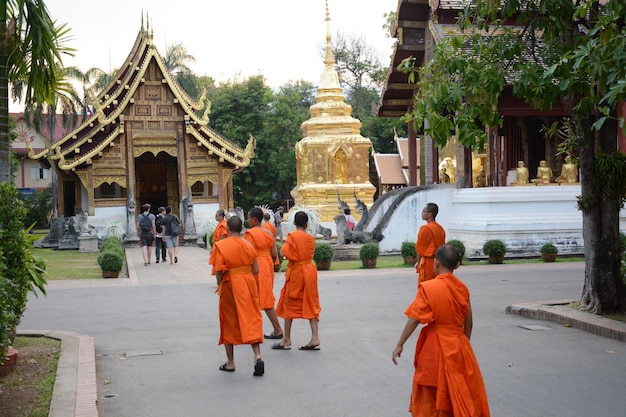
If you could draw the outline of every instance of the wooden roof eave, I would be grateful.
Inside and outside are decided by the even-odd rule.
[[[231,148],[235,145],[231,143],[227,144],[223,143],[216,138],[208,132],[203,132],[211,138],[208,140],[196,129],[192,127],[188,127],[186,130],[188,134],[190,134],[202,145],[207,149],[210,155],[215,155],[219,157],[220,162],[229,162],[237,168],[244,168],[249,166],[251,160],[254,156],[254,150],[256,146],[256,140],[251,135],[245,150],[237,149],[233,152],[234,156],[230,155],[224,151],[227,147]]]
[[[119,126],[110,133],[108,137],[92,150],[76,160],[69,162],[66,161],[65,154],[61,153],[57,147],[56,153],[48,159],[60,161],[57,165],[59,169],[66,171],[75,169],[77,166],[89,161],[99,154],[108,146],[113,146],[112,142],[124,131],[123,126]]]

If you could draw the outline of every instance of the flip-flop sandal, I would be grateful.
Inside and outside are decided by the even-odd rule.
[[[316,350],[315,351],[321,350],[320,349],[319,345],[315,346],[304,345],[304,346],[299,347],[299,350],[310,351]]]
[[[264,335],[265,340],[266,339],[270,339],[277,340],[283,339],[284,335],[283,334],[277,335],[276,334],[272,332],[272,333]]]
[[[291,346],[286,346],[282,345],[279,343],[274,343],[271,347],[271,349],[276,350],[291,350]]]
[[[227,362],[225,363],[219,367],[220,372],[221,371],[228,372],[234,372],[235,370],[235,368],[226,368]]]
[[[253,376],[263,376],[264,374],[264,363],[262,359],[258,359],[254,367],[254,371]]]

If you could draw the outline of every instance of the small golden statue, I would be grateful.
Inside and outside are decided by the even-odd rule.
[[[568,184],[577,183],[578,169],[577,165],[571,162],[571,156],[567,156],[561,170],[561,175],[556,178],[556,182],[560,184],[564,183]]]
[[[480,170],[476,177],[476,187],[486,187],[487,185],[486,176],[483,169],[480,169]]]
[[[516,170],[516,181],[512,182],[513,185],[517,185],[528,184],[529,176],[528,170],[525,165],[524,161],[518,161],[518,166]]]
[[[545,160],[541,160],[538,167],[537,172],[537,176],[532,182],[539,184],[547,184],[551,183],[552,178],[553,174],[551,168],[547,164]]]

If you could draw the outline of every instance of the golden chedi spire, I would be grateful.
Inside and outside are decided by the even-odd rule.
[[[305,207],[317,210],[322,222],[333,222],[335,215],[339,214],[338,205],[338,196],[349,204],[357,197],[368,205],[372,205],[375,188],[369,181],[369,154],[372,147],[371,141],[360,134],[361,122],[351,116],[352,107],[344,101],[344,97],[337,72],[334,67],[335,62],[332,50],[332,40],[330,28],[330,17],[327,0],[326,5],[326,51],[324,60],[325,68],[317,88],[316,103],[310,107],[310,119],[304,122],[301,127],[304,137],[296,144],[297,172],[297,185],[291,192],[297,206]]]

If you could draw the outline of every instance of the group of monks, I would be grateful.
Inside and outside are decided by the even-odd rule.
[[[218,282],[220,333],[219,344],[224,344],[227,360],[219,369],[226,372],[235,372],[234,345],[251,344],[254,356],[254,376],[262,376],[266,370],[259,346],[263,339],[281,339],[271,347],[277,350],[289,350],[291,346],[291,332],[292,320],[301,318],[309,320],[311,328],[311,339],[299,350],[319,350],[318,319],[321,310],[317,284],[317,269],[312,261],[315,248],[315,239],[305,231],[308,225],[308,215],[301,211],[296,213],[294,222],[297,229],[289,234],[281,252],[289,260],[284,283],[276,309],[274,291],[274,267],[278,259],[276,244],[276,229],[270,220],[263,223],[264,215],[262,209],[255,207],[248,212],[248,227],[242,235],[243,221],[235,215],[226,220],[224,211],[219,209],[216,214],[217,226],[214,231],[213,239],[214,243],[209,262]],[[261,309],[265,312],[273,327],[273,332],[263,335]],[[278,315],[284,319],[284,332],[280,325]]]
[[[309,216],[300,210],[295,216],[296,231],[289,233],[281,251],[288,261],[284,284],[276,308],[273,291],[274,265],[277,254],[271,222],[262,223],[263,213],[260,208],[253,208],[248,213],[249,227],[242,236],[243,227],[241,219],[235,216],[226,221],[221,210],[215,215],[219,223],[214,232],[214,246],[209,260],[218,283],[220,331],[219,343],[225,346],[227,361],[218,369],[228,372],[235,372],[233,345],[250,344],[254,354],[254,376],[264,375],[265,367],[259,348],[264,339],[281,339],[271,346],[276,350],[289,350],[291,346],[291,328],[293,319],[308,319],[311,327],[311,339],[300,350],[319,350],[318,320],[321,309],[319,302],[316,267],[312,260],[315,248],[315,239],[306,232]],[[445,244],[445,231],[436,221],[439,206],[430,202],[422,210],[422,219],[427,223],[419,229],[416,245],[418,282],[418,290],[414,300],[405,311],[408,320],[392,353],[392,360],[395,365],[402,354],[404,344],[419,325],[423,324],[415,349],[414,364],[415,368],[409,410],[413,416],[444,417],[486,417],[490,415],[484,384],[478,364],[470,343],[473,322],[468,289],[452,272],[460,266],[459,251],[453,246]],[[265,311],[273,327],[272,333],[263,335],[261,310]],[[280,325],[278,317],[284,318],[284,330]]]
[[[418,290],[414,300],[405,311],[408,320],[392,353],[392,360],[395,365],[403,350],[403,345],[416,329],[420,323],[424,325],[416,344],[414,360],[414,372],[409,410],[413,416],[428,417],[486,417],[490,415],[485,387],[477,361],[470,344],[472,328],[472,314],[468,289],[452,272],[459,267],[461,259],[456,247],[445,244],[445,230],[436,221],[439,206],[429,202],[422,210],[422,219],[427,223],[419,229],[416,245],[418,282]]]

